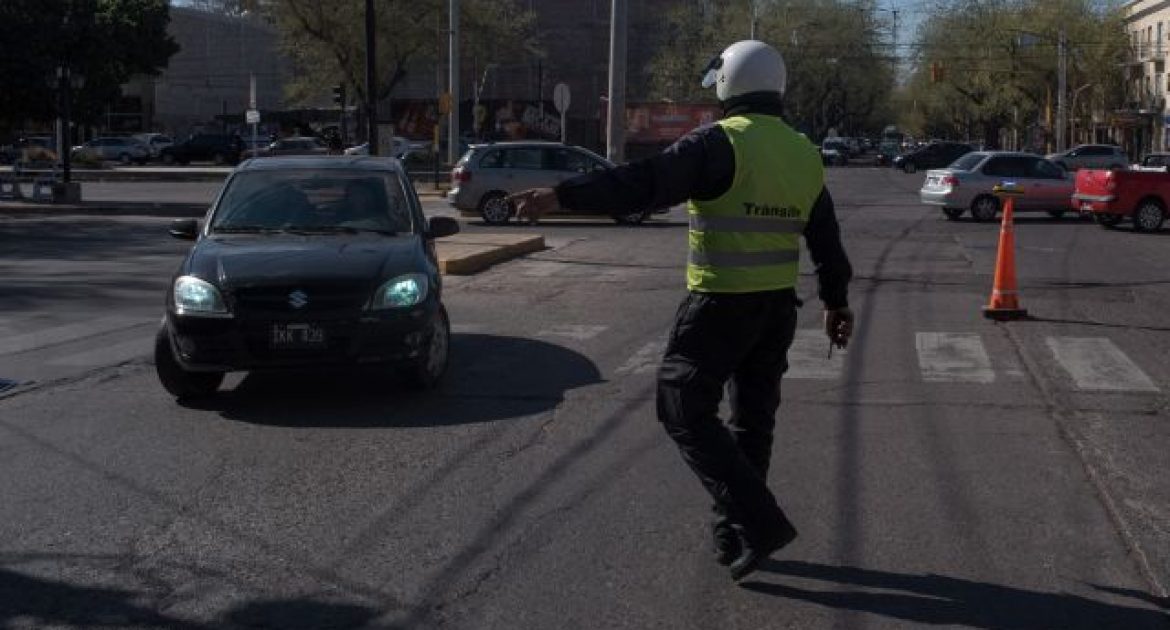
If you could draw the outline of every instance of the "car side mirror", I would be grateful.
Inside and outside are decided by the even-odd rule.
[[[427,230],[427,238],[433,239],[440,238],[457,234],[460,230],[459,224],[455,219],[448,217],[437,216],[429,218]]]
[[[196,240],[199,230],[198,221],[195,219],[176,219],[171,222],[169,232],[172,237],[183,240]]]

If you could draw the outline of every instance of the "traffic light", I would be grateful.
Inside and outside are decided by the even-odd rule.
[[[344,84],[338,84],[332,88],[333,98],[333,103],[340,106],[345,106],[345,88]]]

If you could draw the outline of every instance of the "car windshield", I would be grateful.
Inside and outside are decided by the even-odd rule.
[[[986,156],[978,153],[967,153],[953,162],[949,167],[951,170],[966,171],[973,171]]]
[[[211,227],[212,232],[255,231],[355,232],[364,231],[392,234],[412,231],[413,223],[409,205],[399,179],[393,172],[291,169],[287,170],[246,171],[238,174],[231,179],[216,209]]]

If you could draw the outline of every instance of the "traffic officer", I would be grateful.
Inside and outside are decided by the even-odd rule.
[[[803,235],[818,274],[819,296],[825,305],[824,324],[830,343],[843,348],[852,334],[853,316],[847,305],[847,286],[852,276],[817,148],[783,121],[782,100],[787,72],[780,52],[760,41],[740,41],[728,47],[707,67],[702,86],[715,88],[725,116],[717,123],[697,128],[655,157],[569,180],[553,188],[528,190],[510,198],[520,217],[534,220],[559,208],[624,216],[643,209],[665,207],[688,201],[689,227],[688,294],[679,308],[658,376],[657,408],[660,421],[714,501],[716,555],[737,580],[753,571],[761,560],[792,541],[797,534],[766,484],[782,376],[797,324],[799,236]],[[726,428],[717,416],[725,385],[729,388],[731,412]]]

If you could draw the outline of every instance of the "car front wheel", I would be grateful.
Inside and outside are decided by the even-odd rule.
[[[1144,232],[1152,232],[1160,229],[1165,219],[1165,212],[1161,204],[1157,201],[1153,199],[1147,199],[1140,204],[1134,212],[1133,217],[1133,226],[1135,231]]]
[[[995,197],[988,195],[981,195],[972,202],[971,212],[972,216],[976,221],[985,222],[994,220],[999,210],[999,202]]]
[[[493,225],[501,225],[508,222],[513,213],[512,205],[508,201],[506,196],[503,192],[495,191],[484,196],[481,201],[479,207],[479,212],[486,223]]]
[[[165,324],[157,333],[154,354],[156,372],[161,384],[171,394],[179,399],[208,397],[216,392],[224,379],[224,372],[193,372],[184,370],[175,357]]]
[[[917,172],[917,167],[915,163],[911,161],[904,162],[903,168],[904,172],[908,174],[913,174]]]
[[[614,221],[620,225],[638,225],[642,223],[649,217],[649,211],[641,210],[625,215],[614,217]]]
[[[425,345],[422,354],[406,371],[405,376],[410,385],[417,389],[431,389],[437,385],[446,371],[449,362],[450,344],[450,329],[449,320],[445,308],[441,304],[432,324],[428,340]]]

